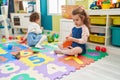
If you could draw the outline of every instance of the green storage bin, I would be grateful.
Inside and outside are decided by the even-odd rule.
[[[120,27],[116,27],[112,26],[111,29],[111,37],[112,45],[119,46],[120,46]]]

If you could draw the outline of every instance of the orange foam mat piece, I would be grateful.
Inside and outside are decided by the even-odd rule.
[[[58,59],[58,60],[64,63],[74,67],[78,70],[79,69],[86,66],[86,65],[90,65],[89,64],[94,62],[94,60],[83,56],[77,56],[79,57],[71,56],[65,56]]]

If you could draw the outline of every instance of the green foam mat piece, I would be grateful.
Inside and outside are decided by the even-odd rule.
[[[88,58],[91,58],[96,61],[99,59],[100,59],[108,55],[108,53],[106,52],[102,52],[90,49],[87,49],[87,52],[84,54],[81,55],[84,56]]]

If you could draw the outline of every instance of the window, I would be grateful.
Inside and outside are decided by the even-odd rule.
[[[48,0],[48,15],[56,15],[61,14],[61,5],[65,5],[66,4],[66,0]]]

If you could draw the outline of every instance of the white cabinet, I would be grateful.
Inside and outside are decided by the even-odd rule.
[[[60,41],[66,40],[65,39],[65,37],[70,34],[71,31],[74,26],[75,26],[72,19],[61,19],[60,22]]]
[[[28,27],[30,23],[29,19],[30,13],[11,13],[11,20],[14,28],[28,28]]]

